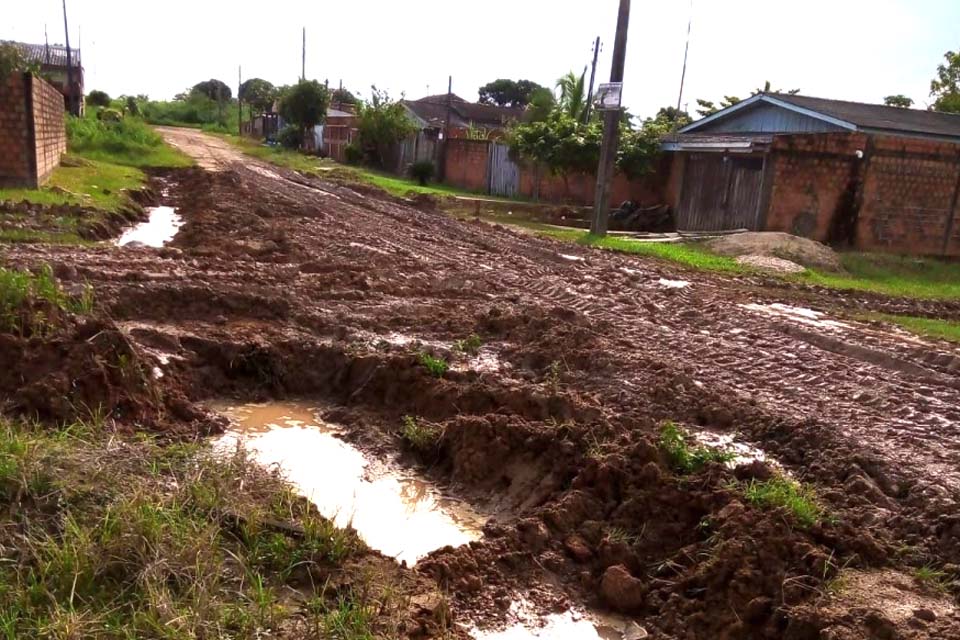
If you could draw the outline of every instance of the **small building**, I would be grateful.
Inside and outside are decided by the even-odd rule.
[[[404,100],[404,104],[412,118],[421,130],[431,130],[440,133],[448,127],[447,120],[449,114],[449,122],[450,138],[493,139],[501,137],[510,124],[521,119],[525,110],[521,108],[502,107],[469,102],[454,94],[442,94],[422,98],[414,101]]]
[[[864,249],[933,255],[960,255],[960,231],[956,222],[960,184],[960,115],[783,94],[759,94],[691,124],[665,139],[663,149],[674,154],[667,190],[679,229],[703,231],[740,229],[787,232],[834,244]]]
[[[14,42],[6,42],[19,48],[28,63],[39,67],[39,75],[50,84],[57,88],[64,97],[65,107],[69,112],[69,100],[71,95],[77,102],[81,116],[84,109],[84,71],[82,63],[81,50],[70,47],[70,66],[72,70],[72,85],[68,81],[67,49],[64,45],[33,44]]]

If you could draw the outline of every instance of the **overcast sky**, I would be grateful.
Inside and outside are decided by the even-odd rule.
[[[277,84],[294,83],[300,74],[301,26],[307,27],[307,76],[367,95],[371,84],[411,98],[446,91],[447,75],[453,75],[455,94],[475,101],[479,86],[498,77],[527,78],[549,86],[567,70],[581,71],[589,62],[593,38],[599,35],[604,43],[597,76],[604,82],[609,75],[618,0],[487,0],[470,4],[445,0],[274,0],[268,1],[168,0],[150,3],[113,0],[68,0],[71,45],[82,44],[87,90],[102,89],[111,94],[146,94],[155,99],[168,98],[201,80],[216,77],[235,87],[240,64],[245,78],[261,77]],[[800,88],[805,95],[873,102],[893,93],[905,93],[923,107],[928,103],[929,83],[945,51],[960,49],[960,0],[694,0],[693,29],[684,102],[693,111],[696,98],[718,99],[725,94],[745,96],[768,80],[781,89]],[[645,116],[677,101],[690,5],[688,0],[633,1],[623,101],[633,114]],[[64,42],[61,0],[1,1],[0,38],[42,43],[46,23],[52,44]]]

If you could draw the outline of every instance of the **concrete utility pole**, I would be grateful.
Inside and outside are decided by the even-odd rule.
[[[686,44],[681,77],[680,87],[677,105],[677,111],[680,112],[685,85],[685,79],[687,68],[689,49],[692,28],[693,8],[693,0],[690,1],[690,11]]]
[[[238,66],[238,89],[237,93],[238,105],[238,136],[242,137],[242,94],[241,96],[242,88],[242,66]]]
[[[72,53],[70,47],[66,5],[66,0],[63,0],[63,8],[65,36],[67,63],[67,100],[69,113],[75,116],[80,116],[79,112],[78,103],[75,98],[74,93],[74,76],[72,64]]]
[[[305,81],[305,62],[306,52],[305,54],[306,42],[305,27],[303,27],[302,52],[302,68],[301,81]]]
[[[446,109],[444,133],[444,137],[439,160],[440,165],[437,169],[437,173],[441,181],[446,179],[445,171],[446,167],[446,161],[448,153],[448,147],[450,139],[451,124],[453,108],[452,95],[452,74],[448,78],[448,90],[446,100]]]
[[[604,131],[597,176],[594,210],[594,218],[591,225],[591,233],[600,236],[607,235],[610,193],[619,138],[620,108],[604,110]],[[622,83],[624,78],[626,50],[630,8],[630,0],[620,0],[610,83]]]
[[[584,122],[588,124],[591,113],[596,72],[598,57],[600,51],[601,43],[599,35],[596,39],[593,50],[593,56],[587,101]]]

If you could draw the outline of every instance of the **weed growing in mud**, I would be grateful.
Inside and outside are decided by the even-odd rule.
[[[322,637],[373,638],[391,624],[400,606],[396,589],[381,575],[366,581],[361,590],[329,585],[350,572],[362,544],[351,531],[338,530],[273,474],[250,461],[240,448],[235,455],[217,456],[194,444],[162,444],[151,436],[122,437],[92,425],[81,424],[60,430],[0,419],[0,506],[12,525],[0,528],[0,543],[5,560],[0,567],[0,637],[115,638],[270,637],[316,613]],[[308,588],[311,584],[327,586],[306,612],[282,593],[292,588]]]
[[[412,416],[404,416],[401,431],[401,436],[410,446],[419,451],[426,452],[436,448],[442,435],[442,431],[439,427],[425,423]]]
[[[550,389],[553,395],[556,395],[559,391],[561,376],[561,365],[560,361],[554,359],[549,366],[545,375],[544,382]]]
[[[85,287],[80,296],[69,296],[58,284],[49,265],[45,265],[35,274],[29,271],[12,270],[0,267],[0,330],[18,332],[42,333],[50,328],[50,320],[42,310],[30,308],[39,304],[47,304],[61,311],[79,314],[89,313],[93,306],[93,294],[91,286]]]
[[[623,543],[629,546],[635,546],[642,540],[645,533],[646,525],[645,523],[640,532],[635,534],[631,533],[624,529],[619,527],[613,527],[607,530],[607,540],[612,543]]]
[[[937,591],[944,592],[948,591],[949,587],[949,577],[947,573],[930,565],[925,565],[914,570],[914,577],[921,583]]]
[[[434,377],[441,378],[445,375],[449,368],[448,364],[445,360],[433,356],[425,352],[421,352],[418,356],[419,363],[431,373]]]
[[[791,513],[800,525],[806,528],[816,524],[824,515],[823,509],[820,505],[813,489],[783,476],[776,476],[768,480],[762,481],[753,480],[744,487],[744,495],[751,504],[760,508],[772,509],[781,508]]]
[[[483,343],[482,339],[476,334],[472,334],[466,338],[458,340],[453,344],[456,351],[467,354],[476,354],[479,350]]]
[[[680,429],[673,422],[668,422],[663,425],[660,437],[660,448],[664,451],[673,467],[679,472],[685,474],[695,473],[699,471],[709,463],[716,463],[725,464],[733,460],[736,456],[731,452],[701,445],[697,446],[689,444]]]

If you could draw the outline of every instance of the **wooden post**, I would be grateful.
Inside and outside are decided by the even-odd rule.
[[[599,35],[596,39],[594,46],[590,80],[586,106],[584,122],[589,123],[591,112],[595,82],[595,77],[601,43]]]
[[[66,93],[69,113],[75,116],[79,116],[79,108],[74,93],[74,76],[72,62],[72,54],[70,46],[66,4],[66,0],[62,0],[63,8],[67,63],[67,89]]]

